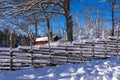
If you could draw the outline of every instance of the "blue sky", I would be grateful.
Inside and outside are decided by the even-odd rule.
[[[80,23],[80,27],[85,27],[84,18],[80,11],[82,9],[88,5],[90,6],[91,4],[91,6],[95,4],[100,4],[100,8],[101,7],[103,8],[100,10],[102,14],[103,12],[104,16],[104,17],[110,20],[111,20],[111,12],[109,11],[104,11],[111,7],[111,3],[109,2],[102,2],[99,0],[70,0],[71,2],[70,1],[71,5],[70,6],[73,23],[74,22],[76,21],[76,16],[78,18]],[[51,30],[55,33],[56,33],[60,32],[58,30],[58,25],[60,21],[60,28],[63,30],[67,29],[66,28],[65,22],[66,24],[65,20],[66,21],[64,16],[60,16],[59,14],[59,18],[61,19],[56,19],[53,21],[52,19],[51,23],[51,27],[53,27],[53,30]],[[38,28],[39,30],[39,35],[42,36],[46,36],[47,31],[47,26],[44,24],[46,23],[42,23],[42,25],[40,24]],[[108,22],[101,23],[106,25],[102,26],[105,27],[106,29],[106,27],[111,29],[111,22],[110,21]],[[33,27],[34,29],[34,25],[31,26],[34,31]],[[45,26],[46,26],[46,28],[44,28]],[[62,30],[61,33],[63,32]],[[93,14],[92,16],[94,16]]]
[[[106,8],[107,9],[112,5],[110,3],[106,2],[102,2],[99,0],[83,0],[81,3],[80,0],[72,0],[70,7],[71,5],[71,15],[74,15],[72,16],[73,20],[73,23],[75,21],[75,17],[77,17],[80,21],[80,26],[84,27],[84,24],[83,17],[80,12],[80,10],[84,8],[86,5],[86,4],[89,5],[100,4],[100,6],[104,9],[100,11],[102,12],[103,10],[103,14],[104,14],[106,18],[111,19],[111,13],[108,11],[104,12]],[[65,20],[64,16],[58,16],[61,18],[59,19],[60,21],[61,28],[64,28],[65,30]],[[57,21],[55,22],[50,22],[52,23],[51,26],[54,27],[57,27],[58,25]],[[106,22],[105,25],[106,27],[111,28],[111,23],[110,22]],[[56,33],[58,32],[57,29],[57,28],[53,29],[53,32],[57,32]],[[42,30],[44,30],[43,28],[39,33],[43,35],[44,35],[46,34],[42,33]]]
[[[82,0],[80,3],[80,0],[73,0],[71,4],[71,14],[79,17],[80,20],[83,21],[83,18],[79,11],[85,7],[87,5],[85,4],[90,5],[92,5],[90,6],[97,4],[99,4],[102,9],[100,11],[104,14],[106,18],[111,19],[111,12],[107,10],[111,7],[111,3],[109,2],[103,2],[100,0]],[[108,23],[106,24],[108,28],[109,27],[111,26],[111,23]],[[106,10],[108,11],[105,11]],[[93,16],[94,16],[94,15],[93,14]],[[74,20],[73,19],[73,21],[74,21]],[[82,24],[82,23],[81,22],[81,24]]]

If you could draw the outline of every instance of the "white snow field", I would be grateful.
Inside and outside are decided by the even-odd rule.
[[[0,80],[120,80],[120,57],[110,57],[112,58],[104,59],[94,60],[89,62],[85,62],[78,64],[68,64],[60,65],[52,67],[36,68],[30,67],[22,70],[10,71],[0,71]]]

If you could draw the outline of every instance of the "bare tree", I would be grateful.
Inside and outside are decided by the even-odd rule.
[[[15,25],[14,30],[18,30],[19,32],[23,32],[28,35],[29,39],[30,37],[30,42],[33,43],[34,43],[36,38],[35,34],[31,28],[30,29],[30,25],[29,21],[24,20],[24,19],[21,18],[20,20],[21,20],[22,19],[22,21],[20,21],[18,20],[20,19],[15,19],[15,18],[8,21],[8,22],[12,24],[14,27]]]
[[[112,31],[111,35],[114,36],[115,23],[114,14],[115,16],[115,10],[116,0],[110,0],[112,4],[112,6],[110,7],[112,7],[111,11],[112,15]]]
[[[119,4],[120,4],[120,1],[119,0],[104,0],[104,2],[110,2],[111,5],[111,7],[110,7],[110,12],[111,12],[112,32],[111,33],[112,36],[114,36],[114,34],[115,32],[114,32],[116,24],[118,24],[118,19],[117,18],[115,18],[116,15],[120,13],[117,12],[117,14],[116,14],[116,11],[118,11],[119,10]],[[119,17],[119,16],[116,16]],[[117,21],[116,21],[117,20]],[[117,22],[117,23],[116,23]]]
[[[35,37],[38,37],[38,25],[40,20],[39,19],[38,15],[36,14],[33,15],[29,17],[27,17],[27,19],[31,25],[34,25],[35,31],[34,29],[35,33]]]
[[[70,13],[70,0],[32,0],[28,1],[30,0],[26,0],[22,2],[21,2],[18,4],[12,4],[12,2],[8,2],[10,3],[8,7],[8,4],[5,5],[7,6],[2,6],[1,8],[3,11],[6,7],[8,10],[2,12],[4,12],[5,15],[5,13],[18,15],[19,14],[29,12],[30,15],[38,13],[36,14],[38,14],[42,12],[45,13],[60,14],[64,15],[66,19],[66,24],[67,28],[66,32],[67,30],[67,35],[68,41],[72,41],[73,39],[73,32],[72,28],[73,26],[72,21],[72,17]],[[47,6],[50,8],[46,10],[46,11],[41,8],[45,6]]]

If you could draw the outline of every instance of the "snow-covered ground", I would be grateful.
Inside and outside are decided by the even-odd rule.
[[[0,80],[120,80],[120,57],[111,57],[113,58],[96,60],[93,61],[80,63],[81,64],[70,64],[60,65],[52,67],[36,68],[29,67],[29,68],[23,70],[11,71],[0,71]]]

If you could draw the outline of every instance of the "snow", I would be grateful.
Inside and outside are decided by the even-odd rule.
[[[39,37],[41,38],[36,38],[35,42],[36,41],[48,41],[48,37]]]
[[[12,71],[0,71],[0,80],[120,80],[120,57],[112,57],[108,59],[103,59],[95,60],[88,62],[84,62],[77,64],[68,63],[63,65],[59,65],[52,67],[48,66],[50,67],[38,68],[34,68],[31,66],[28,68],[20,70]],[[69,42],[64,42],[64,40],[60,40],[57,42],[51,42],[50,44],[51,48],[56,48],[56,46],[58,46],[62,48],[62,46],[73,46],[74,43],[79,44],[77,43],[84,44],[86,42],[90,42],[92,41],[85,36],[82,36],[82,40],[81,42],[78,40],[77,39],[71,43]],[[50,46],[47,44],[43,44],[45,45],[36,46],[32,46],[32,50],[33,49],[39,49],[41,47],[46,47]],[[26,49],[30,49],[31,47],[29,46],[20,46],[14,50],[18,50],[21,48]],[[94,38],[92,39],[94,42],[101,41],[106,41],[110,39],[98,39]],[[0,50],[10,50],[10,48],[0,48]],[[54,52],[62,52],[62,50],[58,50]],[[45,37],[41,40],[44,40],[45,42]],[[38,41],[41,41],[39,37]],[[28,55],[26,52],[24,55]],[[19,54],[19,56],[22,55],[24,54]],[[115,38],[113,37],[108,37],[111,38]],[[75,53],[75,51],[71,52],[74,53]],[[21,60],[17,60],[16,58],[17,61],[21,61]],[[98,47],[100,46],[96,46],[94,47]],[[78,49],[76,48],[75,48],[76,50]],[[26,61],[22,60],[23,61],[25,62]],[[11,49],[13,50],[15,49]],[[27,62],[29,62],[28,60]],[[38,61],[39,63],[39,60]]]
[[[77,64],[70,64],[70,63],[68,64],[60,65],[52,67],[37,68],[33,68],[31,65],[29,68],[23,70],[11,71],[0,71],[0,80],[120,80],[120,57],[112,57],[108,59],[104,59],[94,60],[89,62],[85,62]]]
[[[6,47],[0,47],[0,50],[4,50],[2,51],[6,50],[10,50],[11,52],[11,50],[16,51],[19,49],[15,48],[11,48],[13,49]]]
[[[18,45],[17,50],[24,49],[32,49],[30,48],[35,49],[39,49],[40,46],[38,45],[33,45],[32,47],[30,46],[21,46],[23,45],[19,46]]]
[[[37,42],[38,41],[48,41],[48,37],[39,37],[38,39],[37,37],[35,41]],[[56,36],[51,37],[54,39]]]

